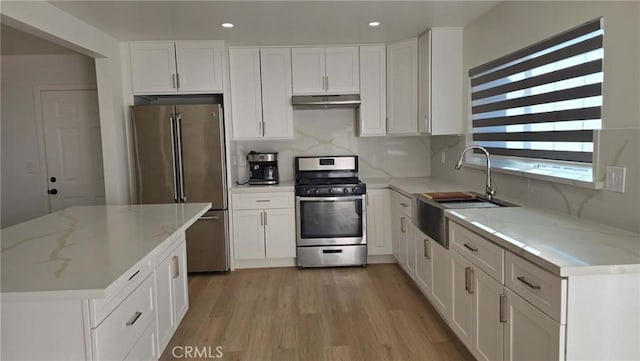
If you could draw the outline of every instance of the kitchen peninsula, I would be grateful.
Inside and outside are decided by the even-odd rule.
[[[188,308],[186,269],[185,231],[211,207],[208,203],[184,204],[128,205],[73,207],[22,223],[2,230],[2,285],[2,359],[155,359],[166,345]]]

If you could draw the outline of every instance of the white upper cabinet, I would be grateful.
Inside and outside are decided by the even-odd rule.
[[[229,54],[231,102],[231,106],[233,126],[233,134],[235,139],[248,138],[261,138],[263,133],[262,112],[261,80],[260,71],[260,54],[259,49],[230,49]]]
[[[386,49],[384,45],[373,45],[369,46],[360,46],[360,92],[361,98],[359,136],[379,136],[386,135]]]
[[[177,91],[176,84],[176,63],[174,42],[154,42],[150,43],[130,43],[131,73],[132,87],[133,93],[160,93],[173,92]]]
[[[130,50],[132,93],[137,94],[215,93],[222,93],[223,85],[223,62],[224,41],[184,41],[182,42],[136,42],[130,43]]]
[[[460,134],[466,133],[462,114],[463,86],[463,67],[462,63],[463,33],[463,28],[433,28],[420,36],[418,41],[419,45],[418,53],[419,59],[419,132],[424,133],[429,133],[433,135]]]
[[[179,78],[178,90],[185,92],[204,92],[213,91],[222,92],[223,88],[223,68],[222,61],[224,49],[223,43],[219,41],[181,41],[176,43],[176,57],[178,80]]]
[[[292,90],[291,67],[291,50],[288,48],[267,48],[260,50],[262,98],[263,134],[265,138],[291,138],[294,136],[293,120],[293,111],[291,103]]]
[[[328,93],[336,93],[340,94],[351,93],[358,93],[360,89],[359,78],[359,47],[330,47],[325,49],[326,85],[326,89]]]
[[[359,92],[359,48],[355,47],[334,47],[324,48],[320,47],[298,48],[292,48],[293,94],[346,94]]]
[[[291,65],[289,48],[235,48],[229,50],[231,105],[234,139],[279,139],[290,138],[294,137],[291,99],[292,92],[291,83]]]
[[[417,108],[418,92],[418,39],[414,38],[406,41],[391,44],[387,46],[387,133],[399,135],[413,135],[418,134]]]

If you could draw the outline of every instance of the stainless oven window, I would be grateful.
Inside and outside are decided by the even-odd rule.
[[[299,204],[300,230],[300,238],[305,239],[332,238],[359,238],[363,237],[363,198],[349,199],[334,198],[333,200],[323,200],[317,199],[305,200],[301,200]]]

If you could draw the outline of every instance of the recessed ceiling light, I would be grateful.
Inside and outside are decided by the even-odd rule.
[[[232,23],[225,22],[227,23],[222,23],[221,26],[225,28],[233,28],[234,26],[234,24]]]
[[[376,21],[372,21],[371,23],[370,21],[368,25],[371,27],[376,27],[380,25],[380,22]]]

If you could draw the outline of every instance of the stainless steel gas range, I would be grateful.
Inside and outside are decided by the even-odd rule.
[[[366,186],[358,178],[358,156],[328,156],[326,157],[296,157],[295,162],[296,223],[297,263],[298,267],[318,267],[366,265],[367,259],[366,224]]]

